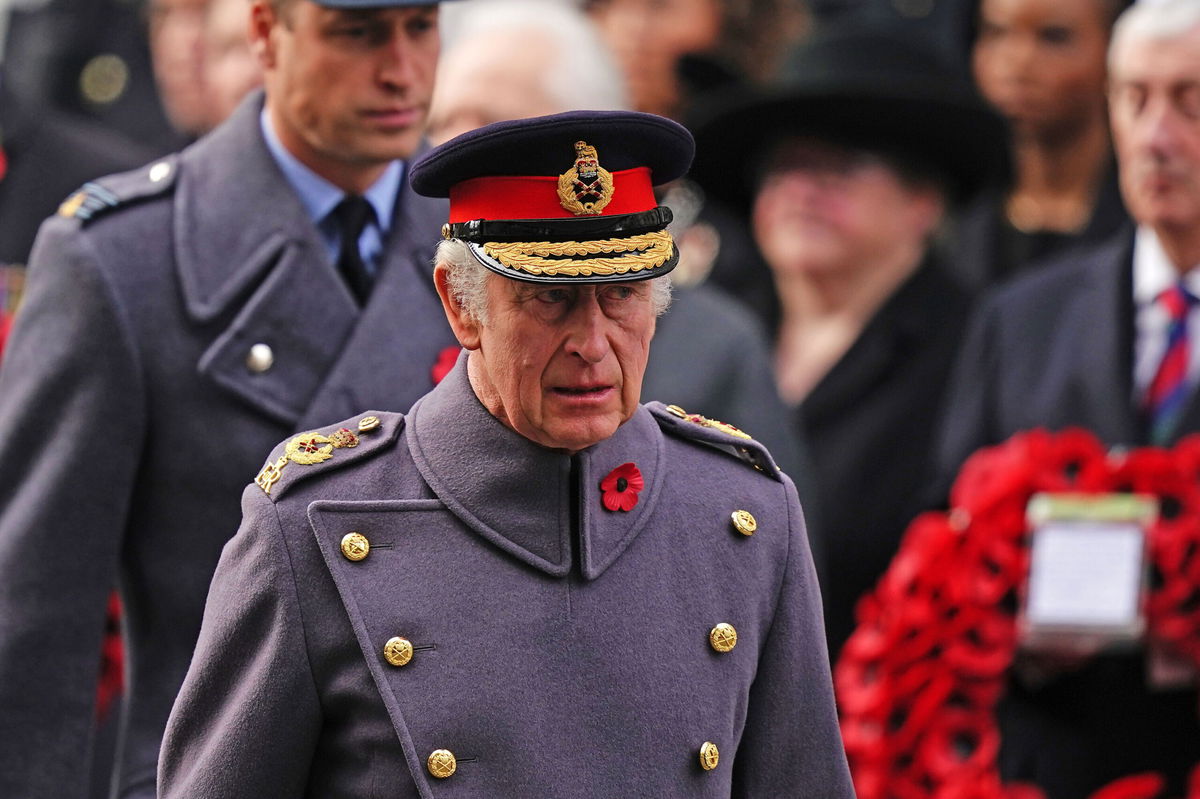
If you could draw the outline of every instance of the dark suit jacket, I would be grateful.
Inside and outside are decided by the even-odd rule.
[[[1055,429],[1082,425],[1113,446],[1147,444],[1144,424],[1135,404],[1132,379],[1133,325],[1131,232],[1127,230],[1102,245],[1077,250],[992,294],[973,319],[955,374],[937,450],[943,497],[960,465],[977,448],[998,443],[1019,431],[1040,427]],[[1082,799],[1106,781],[1140,770],[1165,770],[1175,779],[1175,794],[1184,792],[1183,776],[1200,757],[1200,728],[1195,691],[1147,691],[1140,656],[1099,656],[1086,667],[1035,689],[1013,681],[1001,715],[1004,742],[1001,765],[1008,778],[1032,780],[1046,789],[1049,799]],[[1200,430],[1200,403],[1194,397],[1177,434]]]
[[[816,583],[795,490],[756,443],[677,417],[659,404],[640,408],[612,437],[572,456],[540,447],[504,427],[476,400],[462,358],[454,371],[404,417],[391,413],[353,449],[328,447],[331,457],[313,466],[287,462],[268,495],[255,484],[244,493],[244,524],[222,553],[197,650],[164,739],[160,788],[165,799],[291,799],[295,797],[530,799],[853,797],[834,707]],[[603,508],[600,481],[616,467],[635,462],[645,483],[628,513]],[[442,781],[429,776],[425,759],[439,748],[455,753],[458,771]],[[737,629],[737,644],[727,652],[713,649],[709,630],[722,621]],[[412,660],[397,665],[384,658],[383,646],[396,635],[413,645]],[[368,538],[371,548],[361,560],[348,560],[340,544],[350,530]],[[759,527],[751,537],[736,532],[730,514],[739,509],[753,513]],[[702,770],[697,753],[707,740],[720,750],[715,769]]]
[[[432,386],[431,368],[443,348],[455,344],[432,286],[430,262],[447,207],[403,189],[380,276],[364,309],[355,305],[294,193],[266,149],[259,128],[260,96],[249,99],[226,124],[179,155],[137,171],[104,179],[75,215],[47,220],[34,249],[25,301],[0,368],[0,797],[74,799],[85,790],[105,600],[118,575],[126,610],[129,678],[117,783],[122,796],[152,796],[161,733],[192,653],[211,576],[223,545],[238,527],[240,489],[259,470],[261,455],[282,437],[367,407],[404,409]],[[258,342],[272,347],[275,364],[264,372],[248,369],[247,352]]]

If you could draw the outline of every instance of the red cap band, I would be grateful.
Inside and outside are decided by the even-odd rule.
[[[576,218],[576,214],[564,208],[558,198],[558,176],[487,176],[461,182],[451,188],[449,222],[458,223],[479,219],[498,220]],[[598,216],[610,216],[643,212],[657,207],[648,166],[612,172],[614,190],[612,198]]]

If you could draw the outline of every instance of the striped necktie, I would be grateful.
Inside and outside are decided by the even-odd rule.
[[[1164,445],[1169,443],[1186,405],[1190,392],[1188,373],[1190,354],[1187,325],[1189,308],[1198,301],[1180,282],[1160,294],[1157,300],[1169,314],[1167,345],[1154,377],[1145,395],[1145,409],[1149,425],[1150,439],[1153,444]]]

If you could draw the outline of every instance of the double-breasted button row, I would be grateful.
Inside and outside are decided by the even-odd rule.
[[[436,749],[427,756],[426,763],[427,769],[432,776],[439,779],[446,779],[456,773],[458,762],[453,752],[447,749]],[[718,767],[720,754],[717,745],[710,741],[705,741],[701,746],[698,753],[700,766],[705,771],[712,771]]]

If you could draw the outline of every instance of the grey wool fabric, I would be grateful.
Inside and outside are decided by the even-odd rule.
[[[169,723],[160,763],[160,791],[166,799],[189,797],[586,797],[853,797],[834,707],[816,580],[795,489],[756,443],[677,417],[659,403],[643,406],[610,438],[572,456],[539,447],[506,428],[483,408],[470,388],[463,357],[450,375],[406,415],[380,414],[382,427],[316,465],[287,464],[269,495],[253,484],[243,493],[243,524],[222,555],[210,593],[198,648]],[[604,509],[599,484],[614,468],[634,462],[645,484],[629,512]],[[439,748],[454,753],[458,766],[449,778],[432,777],[426,758]],[[398,635],[414,646],[411,662],[395,667],[384,656],[385,642]],[[366,536],[372,548],[362,561],[346,558],[340,544],[349,531]],[[731,652],[710,646],[709,631],[720,622],[735,626],[738,638]],[[734,510],[747,510],[758,520],[754,535],[741,535],[730,521]],[[707,741],[720,749],[715,769],[702,769],[698,752]]]
[[[119,583],[126,606],[129,684],[116,789],[121,797],[152,797],[162,730],[192,655],[209,583],[223,546],[238,528],[240,490],[259,470],[262,454],[283,437],[369,406],[403,410],[433,386],[431,371],[441,349],[455,344],[432,286],[430,263],[446,204],[402,190],[378,281],[368,304],[360,309],[344,286],[294,192],[276,166],[260,134],[261,95],[248,100],[226,124],[177,156],[126,174],[101,179],[77,213],[45,222],[30,263],[28,290],[0,370],[0,797],[74,799],[85,795],[103,622],[108,593]],[[274,361],[266,371],[249,368],[248,357],[256,343],[270,346]]]

